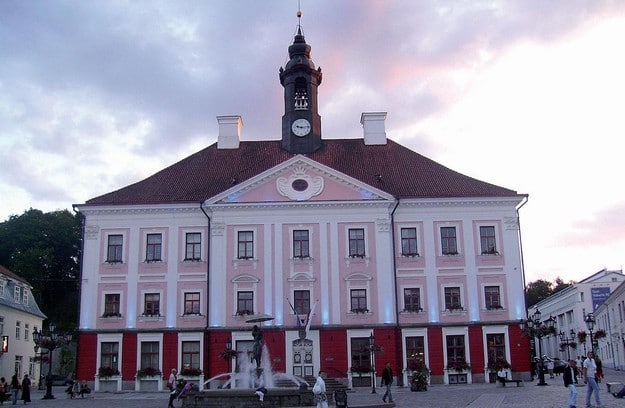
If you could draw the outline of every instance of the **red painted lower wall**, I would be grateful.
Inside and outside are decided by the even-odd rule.
[[[122,349],[121,351],[123,355],[122,360],[122,366],[121,370],[122,374],[122,381],[129,381],[134,380],[136,375],[137,369],[137,333],[125,333],[123,337],[122,344]]]
[[[427,330],[428,342],[428,346],[429,362],[431,375],[444,375],[444,355],[443,346],[442,327],[432,327]]]
[[[78,339],[76,378],[81,381],[83,380],[92,381],[97,371],[96,363],[97,359],[96,357],[97,343],[97,334],[79,334]]]
[[[329,378],[335,378],[346,377],[349,365],[347,349],[347,332],[344,330],[324,330],[319,332],[321,347],[320,354],[321,356],[320,369],[326,373]]]
[[[176,368],[180,371],[181,367],[177,367],[178,363],[178,333],[173,332],[169,332],[163,334],[163,361],[162,370],[163,378],[168,379],[172,368]]]
[[[510,342],[511,367],[513,372],[528,372],[531,370],[530,361],[530,343],[529,338],[524,335],[523,334],[518,324],[509,325],[508,330]]]
[[[469,363],[473,370],[473,372],[478,372],[482,371],[485,366],[484,349],[482,326],[470,326],[468,327],[470,354],[470,359]]]

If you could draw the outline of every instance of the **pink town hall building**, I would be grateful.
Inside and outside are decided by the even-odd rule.
[[[77,378],[95,381],[96,390],[152,389],[162,390],[172,367],[182,371],[182,377],[203,381],[241,365],[253,343],[251,319],[257,318],[273,371],[310,378],[320,370],[352,387],[371,386],[371,376],[379,378],[385,362],[390,362],[399,384],[408,384],[415,366],[424,365],[430,369],[430,382],[443,384],[489,382],[496,361],[509,363],[511,375],[529,376],[529,343],[519,328],[519,320],[525,317],[524,282],[518,211],[528,196],[456,172],[386,138],[385,112],[368,112],[361,114],[362,138],[322,139],[317,94],[323,75],[310,58],[310,47],[299,30],[289,48],[289,59],[278,75],[285,92],[281,140],[241,141],[242,120],[240,116],[219,116],[217,142],[141,181],[75,206],[83,216],[84,236]],[[227,346],[241,353],[224,353]]]

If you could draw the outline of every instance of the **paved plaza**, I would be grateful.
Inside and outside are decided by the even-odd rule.
[[[508,408],[567,407],[568,390],[563,386],[562,377],[558,376],[554,379],[546,379],[550,386],[537,386],[536,382],[528,382],[522,387],[516,387],[513,383],[504,388],[493,384],[482,384],[449,386],[437,385],[429,387],[428,392],[412,392],[407,388],[393,387],[393,394],[396,407],[453,408],[461,407],[478,408],[489,408],[504,407]],[[166,408],[168,396],[166,392],[157,393],[133,392],[91,394],[89,398],[68,399],[64,393],[64,387],[54,387],[55,400],[42,400],[43,391],[34,390],[31,405],[35,407],[64,407],[107,408],[119,407],[130,408],[146,408],[159,407]],[[348,392],[348,407],[382,406],[383,389],[378,387],[373,395],[370,388],[358,388]],[[608,408],[625,407],[625,399],[616,399],[607,392],[606,382],[625,382],[625,372],[606,370],[606,377],[600,385],[602,404]],[[585,386],[578,387],[578,408],[585,408]],[[181,403],[177,400],[175,406],[179,408]],[[11,405],[10,401],[4,405]],[[21,400],[18,405],[23,405]]]

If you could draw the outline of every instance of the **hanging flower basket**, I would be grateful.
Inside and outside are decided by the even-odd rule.
[[[237,357],[240,352],[236,350],[231,349],[229,350],[225,350],[220,353],[220,358],[226,361],[232,360],[232,359]]]
[[[585,331],[581,331],[577,333],[577,337],[579,342],[581,343],[585,343],[586,341],[587,333]]]
[[[599,329],[595,334],[594,338],[598,340],[598,339],[605,338],[606,336],[606,334],[605,330],[601,329]]]

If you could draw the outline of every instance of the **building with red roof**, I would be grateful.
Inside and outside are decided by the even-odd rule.
[[[238,116],[218,116],[218,142],[143,180],[75,206],[85,218],[79,333],[78,379],[95,380],[96,390],[162,389],[172,367],[201,382],[236,367],[247,367],[255,345],[254,326],[262,330],[262,345],[272,370],[309,378],[321,371],[353,387],[371,385],[371,377],[380,377],[384,362],[390,361],[399,384],[407,384],[414,368],[424,363],[430,370],[430,382],[450,384],[490,381],[492,365],[504,359],[519,376],[529,374],[529,342],[520,332],[519,320],[525,317],[524,280],[518,210],[528,196],[459,173],[386,138],[385,112],[362,113],[363,137],[356,139],[323,139],[317,96],[323,75],[310,58],[310,47],[299,29],[279,78],[285,92],[281,141],[240,141],[242,119]],[[221,377],[205,387],[215,387],[226,380]]]

